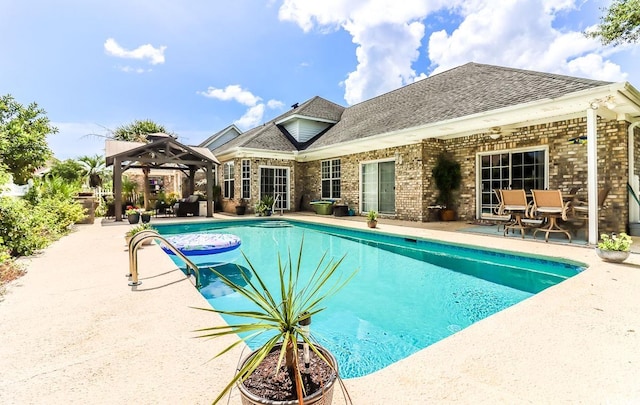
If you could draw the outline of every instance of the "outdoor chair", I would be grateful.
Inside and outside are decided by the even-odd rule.
[[[571,243],[571,233],[566,229],[559,227],[558,219],[567,220],[567,216],[570,206],[570,201],[564,202],[561,190],[531,190],[533,198],[533,205],[532,212],[542,216],[547,220],[546,226],[535,229],[533,234],[534,239],[538,231],[545,232],[545,242],[548,242],[549,233],[565,233]]]
[[[174,204],[174,212],[177,217],[185,217],[190,214],[194,216],[199,216],[199,197],[196,195],[192,195],[184,199],[180,200]]]
[[[571,210],[572,216],[569,221],[576,236],[579,229],[585,228],[585,238],[588,238],[586,227],[588,221],[589,205],[587,201],[583,200],[576,200],[572,203]],[[598,210],[602,209],[610,191],[610,187],[606,187],[598,191]]]
[[[509,230],[519,229],[524,240],[525,231],[529,226],[523,223],[523,219],[529,216],[530,207],[524,189],[512,190],[501,189],[499,191],[501,198],[501,204],[499,212],[499,215],[510,214],[512,215],[512,221],[508,224],[504,224],[504,236],[506,236]]]

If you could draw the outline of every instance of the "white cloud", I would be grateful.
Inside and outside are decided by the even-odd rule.
[[[126,73],[133,73],[140,74],[151,71],[151,69],[136,68],[129,66],[119,66],[118,69]]]
[[[206,92],[198,92],[198,94],[223,101],[235,101],[245,106],[249,107],[245,113],[241,118],[234,122],[240,129],[244,130],[252,128],[262,123],[266,106],[270,109],[280,109],[285,105],[280,101],[272,99],[268,100],[266,104],[262,102],[262,98],[251,93],[250,91],[242,89],[241,85],[229,85],[223,89],[213,87],[209,87]]]
[[[324,32],[343,29],[349,33],[357,47],[356,51],[357,65],[344,82],[346,100],[350,105],[425,77],[425,73],[413,70],[421,51],[427,54],[431,63],[431,75],[471,61],[607,80],[618,81],[626,78],[619,65],[606,58],[621,49],[603,48],[596,40],[585,38],[580,28],[556,27],[560,16],[565,22],[569,13],[577,13],[582,5],[574,0],[512,0],[508,1],[480,0],[329,0],[318,2],[299,0],[285,0],[279,11],[279,18],[284,21],[294,21],[305,33],[315,29]],[[443,13],[437,15],[440,26],[450,24],[454,19],[461,22],[447,31],[427,32],[427,19],[440,11],[447,11],[453,15],[450,21],[442,22]],[[421,49],[425,33],[428,37],[428,49]]]
[[[213,87],[209,87],[206,92],[198,92],[206,97],[218,99],[224,101],[233,100],[248,107],[255,106],[259,101],[263,100],[259,97],[254,95],[250,92],[242,89],[240,85],[229,85],[223,89]]]
[[[151,65],[162,64],[165,62],[165,58],[164,53],[166,49],[166,46],[161,46],[156,48],[149,44],[142,45],[132,50],[127,50],[121,46],[112,38],[108,38],[104,44],[105,51],[108,55],[121,58],[143,60],[147,60]]]
[[[261,123],[264,115],[265,105],[263,104],[258,104],[249,108],[242,117],[233,123],[243,130],[249,129],[255,127]]]
[[[280,101],[272,99],[267,102],[267,107],[269,107],[271,109],[280,109],[280,108],[284,107],[284,103]]]

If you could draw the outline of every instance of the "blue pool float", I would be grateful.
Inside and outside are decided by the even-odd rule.
[[[237,249],[241,245],[241,241],[239,237],[232,234],[210,233],[194,233],[169,236],[164,238],[186,256],[195,256],[216,254],[226,252]],[[164,246],[161,248],[168,254],[174,255],[176,254]]]

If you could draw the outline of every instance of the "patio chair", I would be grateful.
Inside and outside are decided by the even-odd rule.
[[[571,233],[566,229],[559,227],[558,219],[567,220],[567,216],[570,206],[570,201],[564,202],[561,190],[531,190],[533,198],[533,205],[532,212],[542,216],[547,220],[547,226],[535,229],[533,234],[534,238],[539,231],[545,232],[545,242],[548,242],[549,233],[565,233],[571,243]]]
[[[174,212],[177,217],[185,217],[190,214],[194,216],[199,216],[199,197],[196,195],[192,195],[184,199],[180,200],[174,204]]]
[[[529,226],[523,223],[523,217],[528,217],[530,208],[524,189],[512,190],[501,189],[499,191],[502,203],[501,203],[499,215],[512,214],[512,222],[504,225],[504,235],[505,237],[509,230],[519,229],[524,240],[525,231]]]
[[[572,215],[568,222],[572,225],[572,229],[576,235],[579,229],[585,228],[585,238],[588,238],[586,226],[588,222],[589,205],[587,201],[583,200],[575,200],[571,206],[571,211]],[[606,187],[598,191],[598,210],[602,209],[610,191],[610,187]]]

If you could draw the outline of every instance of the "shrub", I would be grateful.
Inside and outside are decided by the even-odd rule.
[[[12,256],[30,255],[35,251],[44,247],[49,243],[42,228],[35,219],[31,205],[26,201],[22,199],[16,199],[8,197],[0,197],[0,238],[2,238],[4,246],[7,248]]]

